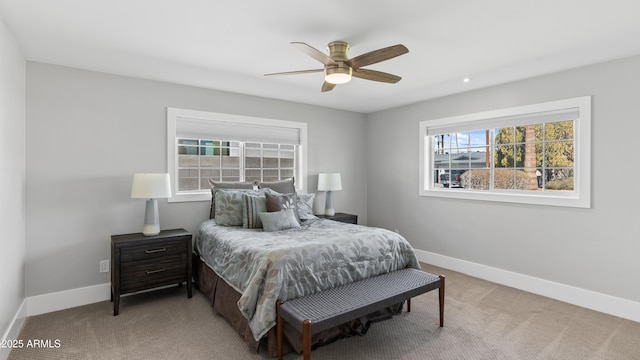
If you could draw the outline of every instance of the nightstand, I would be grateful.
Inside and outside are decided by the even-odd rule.
[[[344,213],[334,213],[336,214],[332,216],[324,215],[316,215],[317,217],[327,219],[333,220],[345,223],[358,224],[357,220],[358,216],[356,215]]]
[[[183,229],[163,230],[156,236],[145,236],[141,233],[118,235],[111,236],[111,299],[114,303],[113,312],[114,316],[119,314],[119,301],[122,294],[135,292],[173,284],[181,285],[186,282],[188,299],[192,297],[192,234]]]

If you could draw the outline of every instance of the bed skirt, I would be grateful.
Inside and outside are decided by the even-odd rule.
[[[214,311],[219,314],[231,324],[243,338],[248,346],[258,351],[262,348],[267,350],[270,356],[277,356],[276,328],[272,328],[259,342],[254,339],[247,320],[236,306],[241,294],[221,279],[217,275],[200,257],[193,254],[193,275],[195,284],[210,301]],[[331,343],[341,338],[367,334],[366,333],[371,323],[388,319],[401,312],[403,303],[399,303],[384,310],[373,313],[361,319],[355,320],[350,322],[314,335],[312,339],[312,348]],[[302,334],[285,322],[284,331],[284,352],[294,351],[298,353],[302,353]]]

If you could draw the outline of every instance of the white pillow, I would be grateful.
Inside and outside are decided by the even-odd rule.
[[[302,195],[298,194],[296,202],[296,206],[298,211],[299,218],[302,220],[314,219],[318,218],[313,214],[313,206],[316,193],[311,193],[309,194],[304,194]]]

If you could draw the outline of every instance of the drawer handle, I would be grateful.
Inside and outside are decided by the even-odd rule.
[[[151,270],[147,270],[146,273],[148,275],[156,273],[163,272],[165,271],[165,268],[161,268],[163,269]]]
[[[162,252],[166,251],[166,248],[158,248],[160,249],[146,250],[145,249],[145,253],[150,254]]]

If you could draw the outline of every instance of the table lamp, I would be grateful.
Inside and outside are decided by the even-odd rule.
[[[326,191],[325,210],[325,215],[330,216],[335,215],[335,212],[333,202],[333,191],[338,190],[342,190],[341,179],[340,173],[322,173],[318,175],[318,191]]]
[[[157,202],[157,198],[169,198],[171,195],[170,181],[169,174],[143,173],[134,174],[131,192],[131,198],[143,198],[147,199],[146,204],[144,224],[142,233],[146,236],[153,236],[160,233],[160,229]]]

